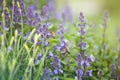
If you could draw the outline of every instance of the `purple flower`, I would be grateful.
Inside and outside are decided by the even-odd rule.
[[[54,68],[59,68],[60,67],[60,63],[57,55],[54,55],[52,65]]]
[[[20,2],[20,8],[22,12],[22,16],[26,15],[25,14],[25,7],[24,2]]]
[[[34,18],[34,11],[33,7],[30,7],[28,8],[27,17],[30,19]]]
[[[82,69],[76,69],[76,73],[79,80],[80,79],[83,77],[83,73],[84,74]]]
[[[61,41],[60,45],[57,47],[60,52],[64,55],[68,52],[69,53],[67,46],[67,44],[64,38],[62,38]]]
[[[21,10],[24,9],[24,2],[20,2],[20,6]]]
[[[49,44],[48,40],[47,39],[44,43],[44,45],[46,48]]]
[[[18,7],[15,3],[14,5],[14,16],[20,16],[20,12]]]
[[[51,36],[51,33],[50,32],[46,32],[47,38],[48,40]]]
[[[57,55],[54,55],[53,60],[52,64],[51,62],[53,69],[54,67],[53,73],[56,75],[62,73],[63,73],[63,69],[62,71],[60,67],[60,62]]]
[[[40,52],[38,55],[38,60],[41,60],[42,58],[42,54]]]
[[[45,16],[48,16],[49,12],[48,10],[48,6],[46,4],[44,7],[43,5],[42,11]]]
[[[63,35],[64,33],[64,28],[62,24],[60,24],[59,28],[57,33],[60,35]]]
[[[92,55],[89,56],[91,57],[87,57],[87,61],[90,62],[94,62],[95,60],[94,56]]]
[[[55,75],[59,73],[58,69],[54,69],[54,73]]]
[[[50,52],[48,55],[48,59],[49,58],[53,57],[53,53]]]
[[[76,60],[77,60],[77,62],[78,66],[82,66],[84,61],[83,60],[81,54],[79,53]]]
[[[86,21],[86,20],[82,12],[80,12],[80,14],[79,18],[80,22],[85,23]]]
[[[81,42],[78,46],[82,49],[86,47],[87,45],[87,43],[83,42]]]
[[[37,20],[33,20],[31,23],[33,24],[30,25],[36,26],[37,22]]]
[[[90,64],[86,59],[84,62],[84,66],[87,67],[91,66],[90,65]]]
[[[35,13],[35,18],[37,22],[40,22],[41,20],[40,15],[37,13]]]
[[[50,69],[49,68],[45,68],[43,72],[43,78],[46,80],[52,80],[50,76],[52,75],[50,74],[52,74]]]
[[[66,43],[62,42],[61,43],[58,47],[58,48],[61,52],[65,46],[65,44]]]
[[[91,77],[92,77],[92,70],[88,71],[86,71],[86,76]]]
[[[85,35],[85,31],[86,30],[82,29],[80,30],[79,31],[79,32],[81,35]]]

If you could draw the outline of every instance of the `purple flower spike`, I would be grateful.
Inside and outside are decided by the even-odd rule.
[[[60,67],[60,62],[57,55],[54,55],[53,60],[52,64],[51,62],[53,68],[55,69],[53,71],[54,73],[56,75],[63,72]]]
[[[43,74],[43,76],[44,80],[52,80],[50,76],[52,75],[50,74],[52,74],[50,69],[46,68],[45,67]]]
[[[82,57],[80,53],[79,53],[76,60],[77,60],[78,66],[82,66],[84,61],[83,62]]]
[[[82,12],[80,12],[80,14],[79,18],[80,22],[81,22],[85,23],[86,21],[86,20]]]
[[[43,10],[42,8],[43,13],[46,13],[47,15],[48,11],[48,7],[47,6],[43,6]]]
[[[34,18],[34,12],[33,7],[29,7],[28,10],[27,17],[31,19]]]
[[[24,9],[24,2],[20,2],[20,6],[21,10]]]

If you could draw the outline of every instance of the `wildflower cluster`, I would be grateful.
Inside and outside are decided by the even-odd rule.
[[[57,11],[57,9],[56,0],[39,0],[33,1],[35,5],[26,5],[26,3],[22,0],[18,0],[12,1],[12,5],[8,6],[6,0],[2,0],[3,4],[1,8],[0,8],[2,12],[1,14],[0,21],[0,53],[0,80],[15,80],[19,79],[28,80],[75,80],[73,79],[80,80],[87,80],[89,79],[94,80],[101,79],[105,80],[104,76],[107,79],[114,79],[119,80],[120,76],[119,62],[120,54],[117,54],[120,52],[120,48],[118,46],[118,51],[112,50],[113,49],[109,47],[108,46],[106,50],[106,45],[108,45],[106,39],[107,39],[106,30],[107,29],[109,16],[107,11],[105,11],[102,24],[103,28],[102,39],[97,39],[94,35],[98,35],[93,32],[95,29],[90,31],[93,31],[88,33],[88,29],[91,28],[91,23],[90,25],[86,19],[86,18],[82,12],[80,12],[79,19],[79,23],[76,28],[74,24],[73,23],[74,19],[73,17],[72,10],[67,6],[64,7],[62,12]],[[90,34],[93,33],[95,34],[93,34],[94,38],[86,34]],[[120,42],[120,38],[118,38],[119,36],[117,38],[118,40],[117,44],[118,43]],[[90,43],[92,40],[95,44]],[[118,28],[117,34],[119,34],[119,30]],[[100,45],[96,43],[100,41]],[[116,58],[112,61],[111,60],[112,58]],[[113,65],[110,67],[111,63]],[[61,18],[56,18],[56,17],[60,17]],[[100,27],[95,26],[98,28]],[[98,46],[100,47],[95,47]],[[117,64],[116,62],[117,59]]]

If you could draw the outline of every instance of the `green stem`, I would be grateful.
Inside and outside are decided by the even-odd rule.
[[[43,72],[45,59],[48,53],[46,49],[46,52],[41,60],[41,62],[39,66],[37,74],[35,80],[39,80],[39,76],[42,75]]]

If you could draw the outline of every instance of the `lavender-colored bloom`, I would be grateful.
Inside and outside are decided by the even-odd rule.
[[[60,67],[60,63],[57,55],[54,55],[52,65],[54,68],[59,68]]]
[[[87,45],[87,43],[83,42],[81,42],[78,46],[82,49],[84,49]]]
[[[38,40],[37,42],[37,46],[38,45],[42,44],[42,42]],[[33,43],[35,42],[33,37],[31,40],[32,44]]]
[[[46,4],[44,7],[43,5],[42,11],[45,16],[48,16],[49,12],[48,10],[48,6]]]
[[[16,16],[20,16],[20,12],[18,7],[17,4],[14,4],[14,15]]]
[[[94,62],[95,60],[94,56],[92,55],[89,56],[91,57],[85,56],[85,63],[89,63],[88,64],[91,62]]]
[[[77,62],[78,66],[82,66],[84,61],[83,60],[81,54],[79,53],[76,60],[77,60]]]
[[[25,14],[25,7],[24,2],[20,2],[20,7],[22,14],[23,17]]]
[[[59,28],[57,33],[60,35],[63,35],[64,33],[64,28],[62,24],[60,24]]]
[[[57,55],[54,55],[53,60],[52,64],[51,62],[53,69],[54,67],[53,73],[56,75],[62,73],[63,73],[63,72],[60,67],[60,62]]]
[[[44,45],[46,48],[49,44],[48,40],[47,39],[44,43]]]
[[[79,31],[79,32],[81,35],[85,35],[85,31],[86,30],[82,29],[80,30]]]
[[[76,69],[76,73],[79,80],[82,80],[83,74],[84,74],[82,69]]]
[[[60,52],[64,55],[68,52],[67,46],[67,42],[66,44],[65,39],[62,39],[60,45],[57,47]]]
[[[95,60],[94,56],[92,55],[89,56],[91,57],[87,57],[88,62],[94,62]]]
[[[37,22],[37,20],[33,20],[31,25],[36,26]]]
[[[50,32],[46,32],[46,36],[48,37],[45,38],[49,39],[51,37],[51,33]]]
[[[59,74],[59,73],[58,69],[54,69],[54,73],[55,75],[58,74]]]
[[[80,22],[85,23],[86,23],[86,21],[85,17],[81,11],[80,14],[79,18]]]
[[[21,10],[24,9],[24,2],[20,2],[20,8]]]
[[[48,55],[48,59],[49,58],[53,57],[53,53],[51,51]]]
[[[27,17],[31,19],[34,18],[34,11],[33,7],[30,7],[28,8]]]
[[[92,77],[92,70],[88,71],[86,71],[86,76],[91,77]]]
[[[40,52],[38,55],[38,60],[41,60],[42,58],[42,54]]]
[[[90,61],[89,63],[86,59],[84,62],[84,66],[87,67],[91,66],[90,65]]]
[[[40,22],[41,20],[41,18],[39,14],[37,13],[35,13],[35,18],[37,22]]]
[[[60,42],[62,43],[58,46],[58,50],[62,51],[63,50],[65,46],[65,42]]]
[[[49,68],[45,68],[43,72],[43,78],[46,80],[52,80],[50,76],[51,74],[51,70]]]

